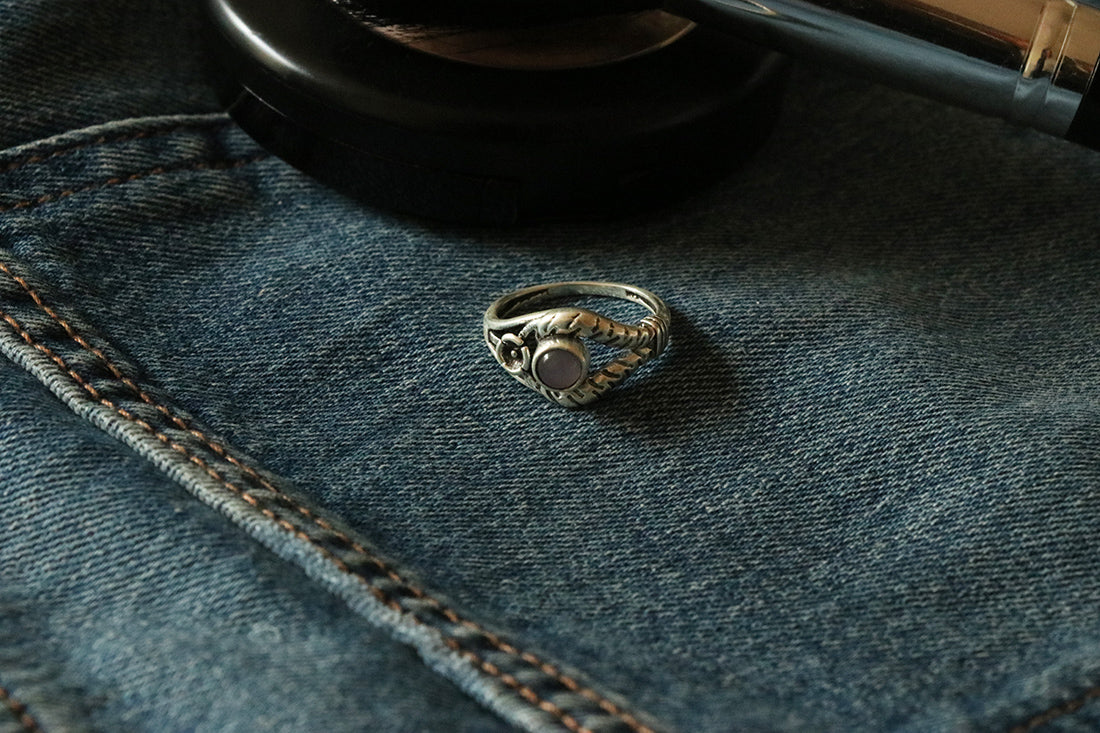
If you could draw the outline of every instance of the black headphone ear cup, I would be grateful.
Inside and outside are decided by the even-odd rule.
[[[330,3],[313,0],[204,0],[209,11],[211,48],[220,65],[219,87],[233,117],[262,145],[317,178],[375,204],[400,211],[453,222],[495,224],[606,216],[677,196],[718,177],[749,156],[767,136],[777,114],[785,72],[781,57],[699,28],[659,51],[607,66],[563,71],[522,71],[476,67],[409,50],[366,29]]]
[[[262,145],[323,183],[355,196],[373,205],[441,221],[464,223],[506,223],[519,221],[518,189],[507,181],[418,164],[400,156],[388,156],[360,147],[352,147],[331,137],[319,135],[264,103],[251,93],[241,93],[229,108],[234,119]]]

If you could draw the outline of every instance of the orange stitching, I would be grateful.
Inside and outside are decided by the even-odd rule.
[[[454,639],[446,639],[445,644],[455,652],[478,668],[497,678],[508,687],[516,691],[520,696],[540,709],[557,717],[567,729],[576,733],[593,733],[591,729],[585,727],[574,717],[555,704],[546,700],[541,699],[534,690],[523,684],[513,676],[502,671],[499,667],[478,657],[474,653],[464,649]]]
[[[0,687],[0,704],[3,704],[15,717],[26,733],[44,733],[38,722],[29,713],[25,704],[11,696],[6,688]]]
[[[168,166],[159,166],[123,177],[114,177],[105,181],[78,188],[70,189],[17,202],[13,204],[0,205],[0,213],[37,208],[41,205],[58,201],[77,194],[128,183],[145,178],[172,172],[203,170],[226,170],[242,167],[266,158],[268,154],[260,154],[248,158],[231,161],[204,161]]]
[[[226,448],[191,426],[164,406],[156,402],[132,380],[125,376],[117,366],[99,349],[94,347],[75,330],[66,320],[59,316],[23,278],[13,273],[5,263],[0,262],[0,270],[14,280],[51,319],[58,323],[77,344],[97,357],[105,364],[114,377],[130,388],[145,403],[155,408],[173,422],[177,427],[190,433],[212,450],[274,493],[290,501],[295,509],[324,529],[332,532],[359,553],[374,561],[379,570],[386,573],[394,581],[404,584],[403,579],[370,555],[366,548],[350,539],[345,534],[335,531],[331,524],[307,508],[293,504],[292,500],[251,467],[229,454]],[[416,596],[417,589],[410,588]]]
[[[259,500],[246,490],[227,479],[205,461],[155,428],[105,397],[71,368],[65,360],[48,347],[39,343],[9,314],[0,309],[0,319],[8,323],[27,344],[44,354],[101,404],[141,427],[167,446],[186,457],[219,483],[258,509]],[[592,733],[559,707],[538,697],[537,693],[467,650],[462,650],[455,639],[444,639],[447,645],[487,672],[491,669],[496,671],[495,677],[543,710],[557,716],[566,727],[575,733]],[[365,578],[353,573],[348,565],[331,551],[287,521],[279,518],[270,509],[260,509],[262,514],[299,539],[313,546],[342,572],[350,575],[363,585],[376,599],[420,625],[425,623],[402,608],[400,604],[383,591],[370,584]],[[379,559],[363,551],[356,551],[364,558],[383,569],[405,589],[444,611],[460,623],[476,630],[500,650],[515,656],[518,650],[471,621],[463,619],[421,590],[405,582]],[[656,733],[651,729],[639,723],[636,718],[590,690],[580,688],[581,694],[590,693],[603,709],[616,715],[638,733]],[[577,690],[579,685],[533,655],[523,654],[520,658],[537,661],[540,669],[554,677],[569,689]],[[359,546],[344,535],[336,534],[352,546]],[[288,496],[275,489],[275,493],[294,503]],[[11,275],[10,269],[3,265],[5,273]],[[295,506],[300,511],[310,511],[303,507]]]
[[[207,128],[214,129],[229,125],[231,120],[221,120],[212,124],[206,124],[198,122],[150,128],[136,132],[112,137],[104,135],[94,140],[56,149],[48,153],[32,155],[27,157],[14,160],[0,166],[0,173],[8,173],[29,165],[36,164],[82,150],[101,145],[123,143],[147,138],[155,135],[166,134],[187,129],[202,129]]]
[[[114,376],[128,386],[144,402],[155,408],[171,420],[177,427],[190,433],[218,455],[224,458],[276,495],[288,501],[296,511],[333,535],[416,598],[424,601],[444,615],[448,620],[476,631],[500,651],[520,659],[556,680],[568,689],[595,703],[604,711],[619,718],[638,733],[655,733],[635,717],[592,689],[584,687],[552,665],[528,652],[524,652],[472,621],[463,618],[439,601],[411,583],[360,544],[305,507],[296,504],[293,499],[265,479],[253,468],[231,456],[226,449],[173,413],[170,409],[155,401],[132,380],[124,376],[120,369],[99,349],[92,346],[71,325],[44,302],[39,293],[1,261],[0,270],[14,280],[51,319],[58,323],[77,344],[100,359]],[[149,424],[139,420],[110,404],[113,409],[150,432],[160,436]],[[64,364],[67,373],[83,385],[83,380]],[[243,492],[243,497],[251,504],[256,500]],[[5,315],[4,320],[17,329],[17,325]],[[215,479],[226,483],[219,474],[211,474]],[[93,391],[93,396],[102,401],[98,394]],[[344,571],[347,565],[339,561]],[[189,456],[193,462],[198,462],[195,457]]]
[[[1010,729],[1010,733],[1027,733],[1058,718],[1074,713],[1091,700],[1100,697],[1100,685],[1088,690],[1076,699],[1053,706],[1045,711]]]

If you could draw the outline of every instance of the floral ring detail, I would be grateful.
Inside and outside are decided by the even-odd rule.
[[[669,342],[670,311],[660,298],[647,290],[618,283],[577,281],[546,284],[517,290],[496,300],[485,312],[483,327],[485,340],[497,361],[518,380],[556,403],[569,407],[589,404],[626,379],[640,366],[663,352]],[[547,307],[554,301],[588,296],[622,299],[642,306],[650,312],[636,324],[626,324],[581,307]],[[593,369],[591,355],[584,339],[609,347],[623,349],[622,353],[598,369]]]

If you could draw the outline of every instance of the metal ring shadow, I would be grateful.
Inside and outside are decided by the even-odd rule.
[[[730,412],[740,409],[739,384],[734,363],[727,350],[722,348],[678,310],[672,309],[671,341],[668,350],[660,357],[644,367],[622,386],[610,392],[601,400],[589,408],[598,421],[614,425],[655,442],[692,440],[699,430],[728,421]]]

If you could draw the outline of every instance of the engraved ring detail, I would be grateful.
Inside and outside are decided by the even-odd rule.
[[[499,298],[485,312],[483,327],[485,340],[498,362],[517,379],[554,402],[569,407],[589,404],[626,379],[640,366],[663,352],[669,342],[670,311],[660,298],[647,290],[619,283],[578,281],[547,284],[521,289]],[[636,324],[626,324],[581,307],[546,307],[550,302],[587,296],[623,299],[644,306],[650,312]],[[624,352],[601,368],[592,371],[590,353],[583,339],[614,348]]]

